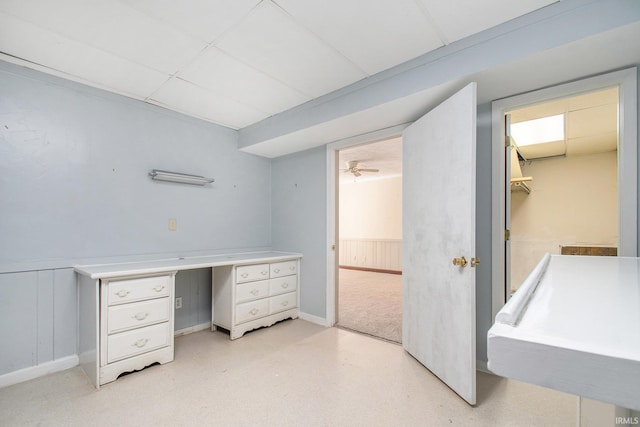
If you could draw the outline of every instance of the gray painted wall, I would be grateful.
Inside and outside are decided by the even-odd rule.
[[[272,160],[272,244],[274,250],[292,251],[302,253],[304,257],[301,261],[300,311],[321,318],[326,318],[326,281],[327,275],[326,252],[326,195],[327,191],[326,162],[326,148],[323,146]]]
[[[270,160],[237,151],[237,132],[123,97],[86,87],[9,64],[0,63],[0,171],[0,195],[2,203],[0,266],[38,261],[66,263],[87,258],[182,252],[228,248],[270,247]],[[154,168],[184,172],[213,177],[217,180],[213,185],[202,187],[152,181],[147,174]],[[168,218],[177,218],[177,231],[168,231]]]
[[[75,275],[71,267],[77,263],[142,258],[151,254],[173,256],[202,251],[224,252],[236,249],[262,249],[271,247],[271,207],[270,160],[238,151],[235,131],[143,103],[6,63],[0,62],[0,284],[0,375],[76,354],[77,328],[77,299]],[[183,308],[176,311],[176,330],[209,322],[211,305],[211,273],[207,269],[181,272],[176,275],[176,294],[183,297]],[[216,181],[212,186],[200,187],[152,181],[147,175],[152,168],[178,171],[214,177]],[[177,231],[168,231],[168,218],[177,218]]]

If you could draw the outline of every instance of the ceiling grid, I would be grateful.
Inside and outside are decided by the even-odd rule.
[[[170,109],[234,129],[240,129],[366,78],[474,33],[497,25],[550,4],[554,0],[490,0],[481,3],[471,0],[438,1],[434,0],[328,0],[321,2],[294,0],[130,0],[3,0],[0,4],[0,58]]]

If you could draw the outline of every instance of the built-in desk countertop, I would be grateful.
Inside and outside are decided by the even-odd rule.
[[[151,274],[193,269],[233,265],[253,264],[265,262],[275,262],[286,259],[301,258],[302,254],[274,251],[255,252],[228,254],[207,255],[161,259],[126,263],[113,263],[75,266],[74,268],[77,273],[88,276],[92,279],[104,279],[125,276]]]
[[[496,322],[488,333],[488,368],[499,375],[614,404],[624,408],[640,410],[640,258],[546,255],[496,317]]]

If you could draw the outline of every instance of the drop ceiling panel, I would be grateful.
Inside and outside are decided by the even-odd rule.
[[[518,149],[524,158],[528,159],[532,159],[550,157],[565,155],[566,153],[566,145],[564,140],[556,141],[519,147]]]
[[[235,129],[243,127],[250,123],[261,120],[269,115],[231,99],[226,98],[210,90],[195,85],[189,82],[177,78],[173,78],[160,88],[149,101],[162,106],[168,106],[185,114],[197,117]]]
[[[145,98],[167,79],[167,75],[87,45],[69,39],[58,34],[31,24],[9,15],[0,13],[0,51],[23,58],[37,64],[44,64],[48,67],[59,71],[82,81],[89,81],[93,84],[115,92],[139,98]]]
[[[240,60],[264,72],[308,96],[317,97],[366,77],[356,66],[304,28],[298,25],[280,9],[270,2],[263,2],[250,13],[246,19],[222,37],[216,46]]]
[[[567,115],[567,138],[577,138],[611,132],[617,130],[617,104],[607,104],[599,106],[575,111],[570,111]]]
[[[584,109],[607,104],[617,105],[618,101],[618,88],[616,87],[615,87],[601,91],[592,92],[574,97],[567,99],[568,111]]]
[[[578,138],[574,138],[567,140],[567,155],[576,155],[600,153],[617,150],[617,132],[613,131],[607,133],[582,137]]]
[[[470,35],[487,29],[556,2],[558,0],[493,0],[489,1],[467,0],[416,0],[422,3],[428,12],[433,18],[436,24],[444,35],[448,43],[459,40]]]
[[[232,27],[260,2],[260,0],[183,0],[179,1],[173,0],[120,0],[127,5],[166,23],[177,29],[207,42],[211,42]]]
[[[280,82],[253,68],[229,56],[216,48],[211,47],[193,63],[181,72],[178,76],[195,84],[211,90],[222,95],[227,98],[234,99],[242,103],[268,113],[273,114],[298,105],[310,99]]]
[[[175,72],[185,61],[189,61],[205,47],[204,42],[179,32],[162,22],[147,16],[117,1],[101,0],[62,0],[53,2],[41,1],[22,1],[8,0],[8,4],[3,4],[2,9],[6,12],[79,43],[87,45],[169,74]],[[55,48],[59,52],[70,50],[68,46],[60,45]]]
[[[130,8],[113,6],[113,15],[107,17],[103,16],[99,21],[94,23],[93,31],[76,36],[81,40],[85,40],[87,43],[114,54],[167,73],[173,73],[185,63],[193,59],[200,51],[206,47],[206,43],[177,31],[162,22],[149,18]]]
[[[511,117],[511,123],[513,124],[525,121],[533,120],[556,115],[565,114],[567,106],[566,104],[566,100],[560,100],[536,105],[508,112]]]
[[[354,62],[367,73],[371,75],[418,56],[443,45],[432,25],[414,0],[354,0],[350,1],[334,0],[311,2],[302,2],[298,0],[275,0],[296,20],[308,28]]]

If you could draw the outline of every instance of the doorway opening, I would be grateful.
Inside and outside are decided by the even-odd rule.
[[[638,209],[637,138],[637,68],[628,68],[562,84],[498,100],[492,102],[492,218],[492,232],[491,266],[492,284],[492,319],[504,305],[511,294],[509,250],[509,217],[511,205],[508,199],[511,194],[507,171],[508,165],[505,154],[505,137],[506,133],[505,116],[507,112],[565,98],[578,96],[616,87],[618,95],[616,125],[617,129],[617,148],[615,154],[617,165],[616,205],[617,219],[617,248],[616,252],[618,256],[637,256],[638,230],[637,213]],[[555,185],[572,186],[579,185],[575,179]],[[532,187],[535,192],[536,179],[533,175]]]
[[[338,151],[336,168],[338,172],[337,187],[338,272],[336,284],[337,313],[337,326],[390,341],[400,343],[402,338],[402,143],[401,136],[385,140],[342,149]]]
[[[510,180],[509,194],[505,195],[509,237],[506,257],[510,295],[515,291],[546,253],[578,255],[616,255],[618,246],[618,190],[617,186],[618,166],[618,86],[507,111],[506,125],[510,143],[505,157]]]

